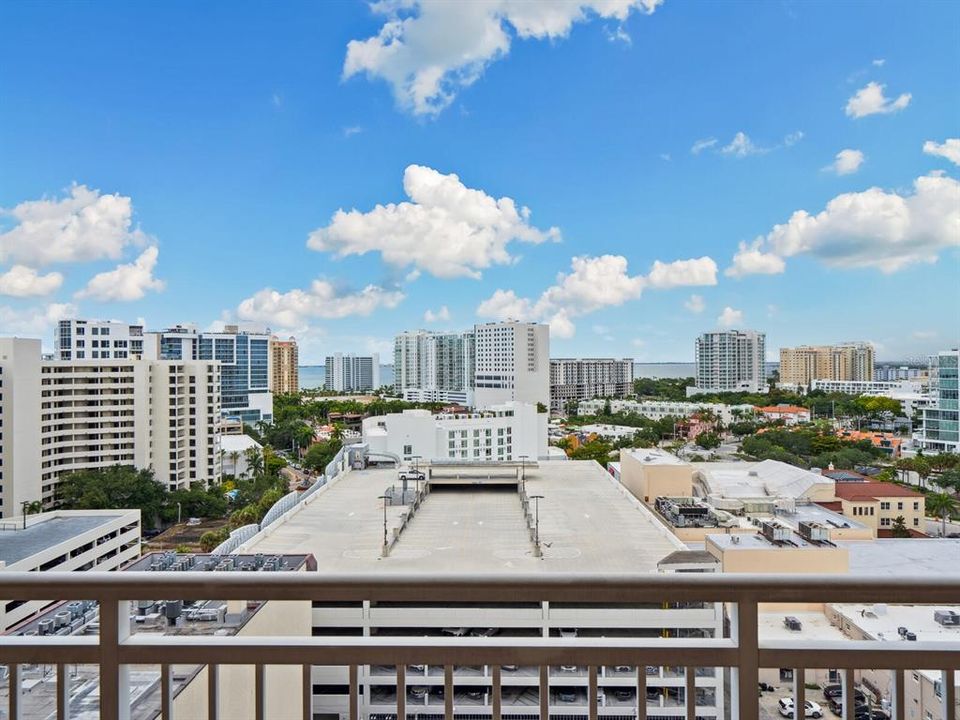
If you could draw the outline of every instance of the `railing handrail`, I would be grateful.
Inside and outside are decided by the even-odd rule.
[[[360,574],[291,573],[265,574],[261,572],[200,573],[168,572],[133,573],[88,571],[81,573],[58,573],[7,572],[0,576],[0,596],[17,600],[56,599],[132,600],[155,596],[160,586],[164,595],[232,600],[275,600],[491,602],[536,602],[541,601],[615,603],[678,601],[778,603],[829,603],[956,604],[960,594],[960,576],[872,577],[820,574],[666,574],[532,573],[528,574],[406,573]]]

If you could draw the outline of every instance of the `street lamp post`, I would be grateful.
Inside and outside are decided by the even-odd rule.
[[[539,499],[541,499],[545,496],[539,495],[534,495],[530,497],[535,501],[535,543],[538,553],[540,552],[539,523]]]
[[[178,514],[177,524],[180,524],[181,520],[181,515],[182,507],[180,502],[177,502]]]
[[[387,505],[388,495],[382,495],[377,497],[383,501],[383,544],[384,554],[387,546]]]
[[[414,471],[419,474],[419,460],[423,457],[419,455],[411,455],[411,458],[414,462]]]

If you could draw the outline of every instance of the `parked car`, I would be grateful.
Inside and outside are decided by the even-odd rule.
[[[567,638],[565,639],[575,638],[578,636],[578,632],[576,628],[559,628],[559,634],[561,638]]]
[[[781,698],[778,703],[778,709],[781,716],[787,718],[792,718],[794,715],[794,700],[791,696],[787,698]],[[813,718],[821,718],[823,715],[823,711],[820,705],[812,701],[806,700],[804,707],[804,717]]]
[[[559,669],[563,672],[576,672],[579,666],[573,665],[561,665]]]
[[[839,684],[828,684],[823,687],[823,694],[825,699],[829,701],[830,699],[842,696],[842,686]]]
[[[861,708],[869,710],[869,707],[866,701],[866,697],[863,692],[859,690],[854,690],[854,697],[855,711]],[[842,696],[831,697],[828,703],[830,709],[837,715],[842,715],[843,705],[843,700]]]
[[[461,627],[459,628],[450,627],[446,628],[443,628],[441,632],[446,635],[449,635],[455,637],[462,637],[468,634],[470,628],[465,628]]]
[[[484,694],[483,690],[478,688],[468,688],[466,691],[466,696],[471,699],[478,700],[483,698]]]
[[[425,686],[414,686],[410,688],[410,696],[415,699],[420,700],[424,699],[426,696],[428,691]]]
[[[620,701],[630,701],[633,697],[633,690],[626,688],[613,688],[612,691],[614,698]]]
[[[558,701],[565,703],[571,703],[575,702],[577,698],[577,694],[574,690],[566,689],[558,689],[556,695]]]
[[[510,672],[515,672],[519,669],[519,665],[503,665],[502,664],[501,669]]]
[[[413,665],[408,665],[408,669],[412,670],[419,673],[424,673],[426,670],[426,665],[422,664],[415,664]]]
[[[476,637],[491,637],[497,635],[500,631],[496,628],[476,628],[470,631],[470,635]]]
[[[614,666],[614,672],[634,672],[634,666],[623,665]]]

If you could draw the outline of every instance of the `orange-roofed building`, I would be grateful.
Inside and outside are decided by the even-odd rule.
[[[925,498],[923,494],[894,483],[871,481],[862,482],[841,482],[836,484],[835,489],[837,500],[841,503],[842,513],[872,527],[878,536],[884,531],[891,530],[897,517],[903,517],[907,529],[921,533],[925,530],[924,522],[925,514]]]
[[[838,436],[845,440],[856,442],[867,440],[871,442],[873,446],[883,451],[892,458],[901,458],[901,438],[889,433],[848,430],[842,430],[838,432]]]
[[[781,404],[776,406],[756,407],[755,409],[758,414],[762,415],[765,420],[772,421],[783,420],[786,425],[794,425],[810,421],[810,409],[799,406]]]

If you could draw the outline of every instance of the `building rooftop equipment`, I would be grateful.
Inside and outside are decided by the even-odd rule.
[[[756,463],[733,462],[727,463],[693,463],[698,479],[706,495],[739,499],[773,497],[814,499],[833,497],[834,481],[822,475],[775,460],[766,460]]]

